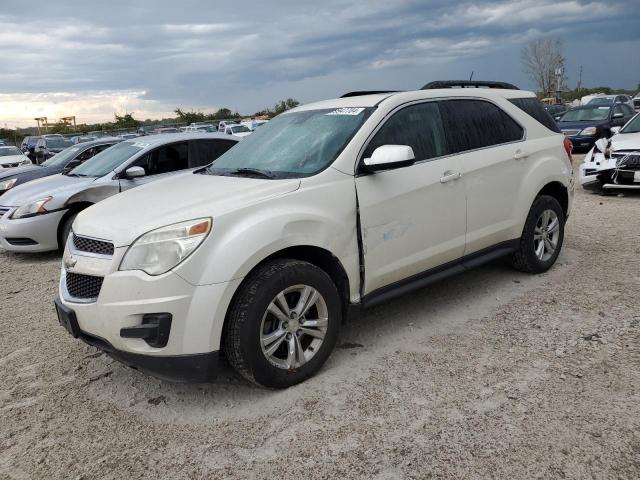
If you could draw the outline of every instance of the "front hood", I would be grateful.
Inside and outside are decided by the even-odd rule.
[[[47,205],[47,209],[54,209],[61,208],[70,196],[85,188],[96,180],[96,178],[74,177],[59,174],[37,179],[15,187],[0,197],[0,204],[7,206],[18,207],[49,196],[53,197],[53,200]]]
[[[622,150],[640,150],[640,133],[634,133],[622,134],[620,133],[612,137],[611,142],[611,148],[613,151]]]
[[[212,217],[215,225],[215,218],[228,213],[270,198],[281,196],[298,189],[300,183],[299,179],[272,180],[192,174],[184,174],[142,186],[112,197],[97,204],[82,212],[74,222],[74,231],[79,234],[113,241],[117,247],[130,245],[136,238],[149,231],[171,224],[202,217]]]
[[[36,165],[27,165],[25,166],[12,168],[8,169],[4,169],[0,168],[0,180],[11,177],[24,172],[36,170],[42,168]]]
[[[4,164],[8,164],[20,162],[24,161],[28,159],[25,155],[7,155],[9,156],[4,156],[0,157],[0,169],[2,169],[2,165]]]
[[[565,122],[558,122],[558,125],[561,130],[569,129],[573,130],[574,129],[579,129],[581,130],[585,128],[592,127],[598,127],[606,125],[609,122],[606,120],[599,120],[597,121],[587,121]]]

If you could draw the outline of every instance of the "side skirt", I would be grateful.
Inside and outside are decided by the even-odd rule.
[[[513,239],[462,257],[457,260],[450,262],[378,289],[364,296],[360,304],[360,308],[368,308],[388,301],[394,298],[424,287],[456,274],[464,272],[510,254],[517,250],[521,239]]]

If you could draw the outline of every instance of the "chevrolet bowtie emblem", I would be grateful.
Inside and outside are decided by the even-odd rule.
[[[67,256],[69,257],[65,257],[64,261],[64,265],[66,269],[74,268],[77,263],[77,257],[76,257],[72,255]]]

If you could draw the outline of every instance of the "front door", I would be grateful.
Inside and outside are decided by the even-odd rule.
[[[365,279],[363,293],[368,293],[459,258],[463,255],[465,242],[466,203],[464,186],[457,157],[447,156],[446,140],[437,102],[424,102],[403,107],[391,114],[371,140],[365,150],[362,158],[370,157],[376,148],[383,145],[407,145],[412,147],[417,162],[412,166],[356,176],[356,184],[364,252]]]

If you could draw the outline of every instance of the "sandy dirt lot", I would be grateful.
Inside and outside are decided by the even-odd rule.
[[[602,197],[578,191],[559,263],[549,273],[535,277],[515,272],[499,261],[371,310],[343,328],[339,347],[318,376],[287,391],[267,391],[247,384],[226,367],[214,384],[178,385],[160,381],[123,366],[69,336],[56,322],[52,300],[56,294],[60,259],[58,254],[29,256],[0,253],[0,479],[259,478],[340,479],[515,478],[640,478],[640,195]]]

